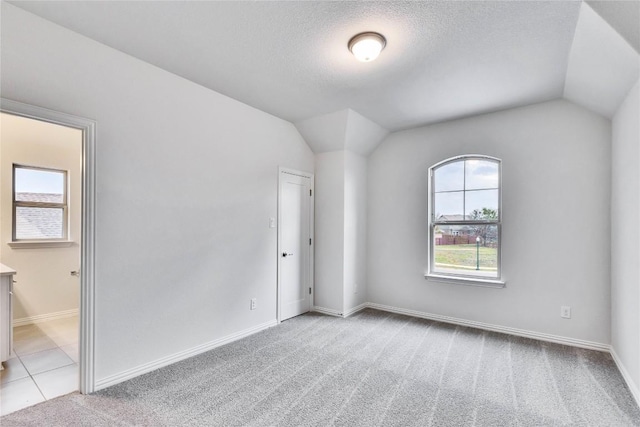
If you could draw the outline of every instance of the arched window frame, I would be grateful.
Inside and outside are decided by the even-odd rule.
[[[428,173],[428,237],[429,241],[428,250],[428,268],[425,276],[428,280],[441,281],[471,285],[495,287],[504,287],[505,283],[502,276],[501,254],[502,250],[502,160],[494,157],[483,155],[461,155],[444,160],[430,167]],[[468,160],[478,160],[494,162],[498,167],[498,207],[497,218],[488,220],[477,220],[467,219],[465,213],[462,220],[445,220],[436,218],[436,212],[434,212],[435,200],[435,187],[434,172],[441,167],[457,162],[464,162]],[[470,226],[480,224],[488,224],[497,226],[497,270],[496,277],[482,277],[472,274],[435,271],[435,237],[436,227],[440,225],[455,225]],[[469,191],[465,187],[464,192]]]

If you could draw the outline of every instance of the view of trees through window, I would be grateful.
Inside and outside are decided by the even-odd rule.
[[[500,198],[500,165],[497,159],[469,156],[456,159],[437,165],[432,169],[431,204],[431,225],[432,255],[430,272],[440,274],[493,278],[499,278]]]

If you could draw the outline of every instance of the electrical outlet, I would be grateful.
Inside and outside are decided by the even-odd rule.
[[[257,300],[256,298],[252,298],[250,304],[250,310],[255,310],[257,307]]]
[[[569,306],[561,306],[561,310],[560,315],[563,319],[564,318],[570,319],[571,317],[571,307]]]

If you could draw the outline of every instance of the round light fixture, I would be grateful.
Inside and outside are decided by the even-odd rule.
[[[349,40],[348,47],[349,49],[358,60],[362,62],[369,62],[376,59],[386,44],[386,39],[381,34],[374,32],[365,32],[356,35]]]

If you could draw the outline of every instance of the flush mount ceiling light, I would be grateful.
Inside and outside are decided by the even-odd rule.
[[[358,60],[362,62],[369,62],[376,59],[386,44],[386,39],[381,34],[374,32],[365,32],[356,35],[349,40],[348,47],[349,49]]]

